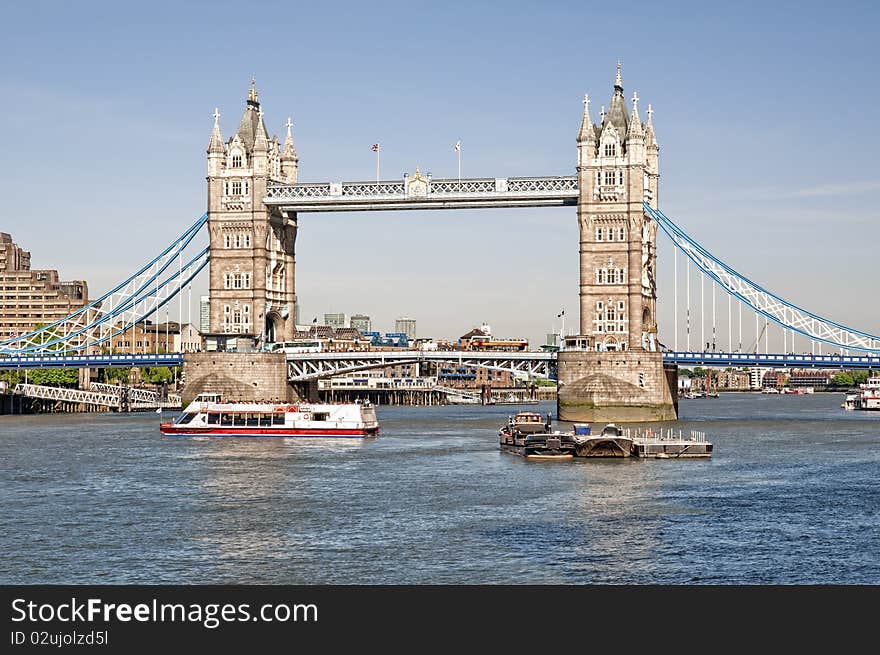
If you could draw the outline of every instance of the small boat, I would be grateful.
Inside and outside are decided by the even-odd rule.
[[[243,402],[223,403],[219,394],[200,394],[174,421],[160,423],[160,431],[167,436],[266,437],[299,438],[306,437],[360,438],[378,436],[379,426],[373,405],[368,402],[335,404],[303,403],[261,403]]]
[[[529,459],[572,459],[575,454],[575,442],[574,437],[571,433],[551,432],[551,418],[549,414],[545,417],[538,413],[532,412],[519,412],[515,415],[508,418],[508,422],[499,430],[499,444],[501,450],[522,456]]]
[[[630,457],[632,450],[633,440],[625,433],[623,429],[612,423],[605,426],[600,434],[594,435],[590,433],[589,426],[575,425],[574,441],[576,448],[576,457]]]
[[[880,411],[880,376],[874,376],[867,379],[865,384],[859,384],[859,389],[855,389],[848,391],[843,406],[845,409],[849,409],[865,411]]]
[[[509,393],[507,396],[493,399],[491,404],[509,404],[522,405],[526,404],[530,405],[539,403],[539,401],[535,399],[524,398],[514,393]]]

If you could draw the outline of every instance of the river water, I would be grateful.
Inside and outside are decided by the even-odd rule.
[[[159,434],[157,414],[0,416],[0,583],[184,584],[188,583],[329,584],[382,583],[707,584],[880,584],[880,414],[840,410],[843,394],[775,396],[724,393],[719,399],[682,400],[679,428],[704,430],[716,449],[711,460],[583,460],[537,463],[498,451],[497,430],[516,406],[378,407],[382,436],[373,440],[173,439]],[[542,403],[538,410],[556,412],[554,403]]]

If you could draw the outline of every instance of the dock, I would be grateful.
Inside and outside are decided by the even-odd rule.
[[[639,431],[633,435],[632,455],[637,457],[659,459],[686,458],[708,458],[712,456],[713,444],[707,440],[704,432],[698,431],[692,431],[688,434],[683,434],[681,430],[676,432],[671,429],[664,431],[649,430]]]

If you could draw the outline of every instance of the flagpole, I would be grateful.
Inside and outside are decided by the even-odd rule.
[[[376,179],[377,183],[379,182],[380,178],[380,164],[379,160],[380,154],[380,147],[377,147],[376,152],[377,156],[376,173]]]
[[[460,140],[459,142],[459,146],[457,150],[458,162],[458,180],[460,184],[461,182],[461,155]]]

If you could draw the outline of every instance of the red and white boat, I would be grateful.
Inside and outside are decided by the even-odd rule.
[[[311,437],[355,438],[374,437],[378,435],[379,429],[374,406],[367,402],[336,404],[306,403],[253,403],[247,402],[227,403],[221,402],[220,394],[200,394],[174,421],[160,424],[161,433],[168,436],[263,437],[281,437],[288,438]]]

